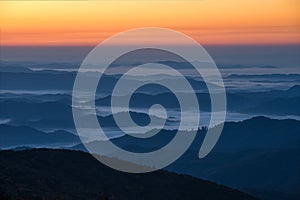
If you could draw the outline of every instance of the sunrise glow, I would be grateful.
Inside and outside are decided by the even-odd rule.
[[[299,7],[299,1],[295,0],[266,0],[262,1],[258,0],[247,1],[233,0],[225,0],[163,1],[99,1],[1,1],[0,5],[1,45],[93,45],[97,44],[106,38],[116,33],[130,29],[151,26],[169,28],[185,33],[202,44],[300,44],[300,17],[297,11]]]

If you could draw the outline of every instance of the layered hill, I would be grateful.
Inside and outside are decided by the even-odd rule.
[[[138,199],[170,199],[174,200],[179,199],[186,199],[229,200],[252,200],[256,199],[244,193],[211,182],[205,181],[185,175],[181,175],[161,170],[155,172],[144,174],[132,174],[116,171],[100,163],[90,155],[84,152],[63,150],[35,149],[36,150],[14,151],[0,151],[0,199],[90,199],[113,199],[117,200]]]

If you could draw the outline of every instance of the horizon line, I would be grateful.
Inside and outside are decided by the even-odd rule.
[[[218,44],[204,43],[199,43],[200,45],[207,46],[219,46],[217,47],[226,46],[299,46],[300,48],[300,42],[298,43],[237,43],[227,44],[222,43]],[[101,44],[101,42],[98,44],[52,44],[54,45],[50,44],[21,44],[17,45],[13,44],[11,45],[5,44],[1,44],[0,48],[5,47],[94,47],[100,44]],[[162,46],[186,46],[188,45],[176,44],[162,44]],[[135,44],[122,44],[118,45],[111,45],[111,47],[116,46],[116,47],[121,46],[135,46]]]

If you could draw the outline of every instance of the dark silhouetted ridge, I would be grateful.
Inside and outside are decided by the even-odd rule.
[[[180,175],[161,170],[155,172],[143,174],[132,174],[120,172],[103,165],[88,154],[83,152],[63,150],[35,149],[34,150],[16,151],[4,151],[0,152],[0,199],[90,199],[118,199],[122,200],[143,199],[147,200],[162,199],[176,199],[231,200],[239,199],[244,200],[250,200],[254,198],[244,193],[211,182],[205,181],[185,175]]]

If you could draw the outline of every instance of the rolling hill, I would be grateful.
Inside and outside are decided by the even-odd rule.
[[[0,151],[0,199],[63,199],[82,200],[86,199],[91,200],[95,199],[112,200],[127,200],[136,199],[151,200],[156,199],[160,200],[170,199],[174,200],[178,199],[200,200],[198,199],[217,200],[254,200],[255,198],[247,194],[211,182],[205,181],[185,175],[181,175],[161,170],[155,172],[143,174],[132,174],[116,171],[100,163],[90,155],[84,152],[61,150],[37,149],[36,150],[14,151]]]

